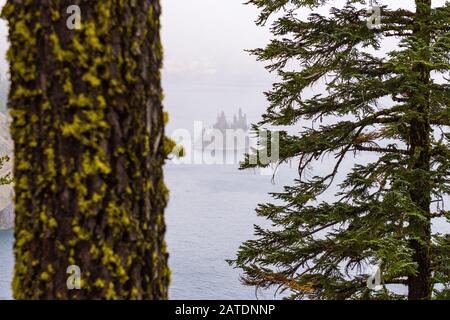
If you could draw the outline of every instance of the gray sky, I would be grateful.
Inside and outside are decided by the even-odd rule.
[[[240,77],[244,78],[267,75],[261,63],[255,62],[255,58],[246,53],[243,49],[251,49],[262,46],[271,38],[267,29],[256,26],[254,22],[258,13],[255,7],[248,5],[243,5],[244,0],[162,0],[163,11],[162,24],[162,34],[165,51],[165,76],[171,79],[189,75],[203,78],[222,77],[235,79]]]

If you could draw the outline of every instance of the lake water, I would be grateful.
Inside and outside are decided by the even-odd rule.
[[[168,229],[167,238],[170,255],[170,265],[173,275],[170,295],[171,299],[255,299],[255,289],[243,286],[239,281],[240,271],[230,268],[225,260],[234,257],[241,242],[253,237],[253,224],[266,222],[256,216],[254,210],[256,205],[269,199],[267,192],[281,189],[284,184],[288,184],[293,173],[288,169],[282,170],[277,177],[275,185],[271,183],[271,177],[262,175],[253,171],[239,171],[235,165],[174,165],[166,166],[166,181],[171,193],[171,200],[166,212]],[[11,299],[10,285],[13,265],[12,244],[14,234],[10,231],[0,231],[0,299]],[[258,299],[273,298],[273,294],[269,292],[258,292]]]
[[[288,177],[288,171],[280,173],[276,185],[271,185],[271,176],[262,176],[251,171],[243,172],[238,170],[233,166],[217,166],[177,166],[168,168],[166,178],[168,184],[171,191],[171,202],[167,212],[168,232],[167,236],[171,258],[171,265],[173,272],[173,284],[171,290],[171,297],[177,299],[255,299],[255,289],[242,286],[239,281],[239,271],[229,267],[225,260],[234,257],[240,244],[253,236],[253,224],[266,222],[256,216],[254,209],[257,204],[268,200],[267,191],[280,190],[283,182],[287,183]],[[273,298],[273,294],[258,292],[258,298]]]
[[[13,237],[13,231],[0,231],[0,300],[9,299],[11,298],[11,293],[10,286],[12,274],[13,264],[13,255],[12,251]]]

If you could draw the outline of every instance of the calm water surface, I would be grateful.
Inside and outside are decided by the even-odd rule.
[[[0,231],[0,300],[9,299],[11,298],[11,294],[10,285],[12,276],[13,262],[12,244],[13,244],[13,231]]]

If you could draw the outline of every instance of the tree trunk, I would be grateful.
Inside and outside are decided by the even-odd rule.
[[[12,290],[16,299],[166,299],[169,279],[166,250],[164,240],[165,226],[163,213],[167,195],[162,175],[164,130],[160,76],[162,53],[159,31],[160,4],[158,0],[114,1],[47,0],[9,0],[2,11],[9,24],[11,89],[9,99],[9,107],[13,119],[11,129],[15,147],[15,250],[16,263]],[[81,12],[81,28],[71,30],[65,22],[72,16],[66,12],[70,5],[79,5]],[[77,265],[81,272],[81,289],[69,289],[67,267]]]
[[[409,168],[411,173],[410,180],[411,187],[410,194],[412,200],[423,219],[414,216],[410,218],[410,224],[409,228],[413,232],[411,238],[411,247],[414,251],[413,258],[418,267],[417,273],[409,276],[408,281],[408,286],[409,290],[408,299],[412,300],[431,299],[431,263],[430,258],[431,236],[431,215],[430,211],[431,197],[430,169],[431,157],[431,129],[429,117],[429,103],[430,93],[425,90],[419,91],[410,93],[413,97],[420,97],[414,100],[422,102],[416,104],[414,109],[415,115],[410,122],[410,156],[411,160]],[[431,0],[416,0],[417,11],[414,35],[426,44],[430,44],[430,28]],[[428,89],[430,81],[430,69],[423,63],[417,63],[414,67],[414,71],[417,76],[418,82]],[[429,61],[429,45],[422,50],[421,57],[423,61]]]

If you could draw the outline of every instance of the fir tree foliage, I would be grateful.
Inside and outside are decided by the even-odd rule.
[[[450,88],[449,84],[450,56],[450,2],[433,7],[430,0],[405,1],[402,9],[391,9],[388,1],[372,1],[381,7],[381,26],[372,29],[367,26],[369,1],[346,1],[341,7],[333,1],[301,0],[249,0],[262,11],[256,23],[263,25],[271,21],[274,38],[265,48],[251,51],[261,61],[267,62],[269,70],[278,74],[279,80],[267,94],[269,106],[257,128],[286,125],[299,133],[293,134],[283,131],[280,135],[280,163],[297,160],[299,176],[292,186],[286,186],[283,192],[273,193],[274,202],[258,205],[257,214],[268,219],[274,228],[256,227],[255,238],[242,244],[235,260],[229,262],[244,271],[242,279],[245,284],[262,288],[276,287],[293,299],[411,299],[450,298],[450,235],[436,232],[433,226],[440,225],[439,230],[449,230],[450,214],[448,210],[450,163]],[[382,289],[377,291],[368,288],[369,266],[379,265],[382,273]],[[329,172],[324,173],[312,170],[323,159],[333,163]],[[248,155],[240,168],[245,169],[268,165],[262,163],[254,164],[254,155]],[[324,5],[331,6],[328,14],[317,14]],[[332,201],[324,201],[323,195],[335,191]],[[345,161],[354,161],[352,168],[344,172]],[[307,19],[300,18],[310,9]],[[262,141],[261,146],[267,146],[267,141]]]

